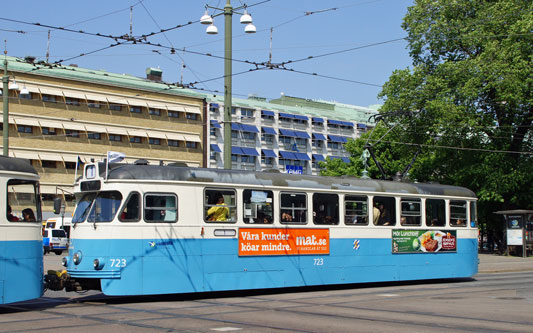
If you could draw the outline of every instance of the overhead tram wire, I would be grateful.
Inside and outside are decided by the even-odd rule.
[[[195,72],[190,67],[190,66],[185,63],[185,61],[182,56],[175,52],[172,54],[177,54],[178,57],[182,60],[183,64],[195,77],[199,82],[201,80]],[[140,1],[140,3],[147,13],[152,20],[158,28],[158,29],[162,30],[160,26],[157,21],[151,14],[142,1]],[[173,44],[170,40],[165,32],[162,33],[162,34],[172,47],[174,50],[175,48]]]
[[[275,67],[271,69],[274,69],[286,71],[302,74],[319,77],[335,80],[347,82],[364,85],[375,87],[382,88],[382,85],[353,80],[349,79],[342,78],[314,73],[297,70],[291,68],[281,67]]]

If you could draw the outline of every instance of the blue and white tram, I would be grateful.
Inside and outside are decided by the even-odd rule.
[[[0,217],[0,304],[22,301],[40,297],[43,292],[43,257],[41,227],[41,214],[39,190],[39,177],[35,169],[25,160],[0,156],[0,204],[2,213]]]
[[[85,165],[84,174],[77,182],[75,191],[77,206],[72,220],[71,243],[68,256],[63,259],[70,279],[66,289],[97,289],[108,295],[134,295],[180,293],[389,281],[471,277],[477,273],[477,250],[476,197],[469,189],[452,186],[395,182],[344,177],[340,178],[273,173],[163,166],[114,164],[107,169],[103,162]]]

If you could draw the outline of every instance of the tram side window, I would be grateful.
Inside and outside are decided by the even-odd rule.
[[[477,227],[477,205],[475,201],[470,201],[470,219],[471,223],[474,222],[474,224],[470,226],[474,227]]]
[[[7,196],[6,219],[11,222],[41,222],[41,212],[39,202],[40,202],[37,181],[11,179],[7,183]]]
[[[445,226],[445,200],[441,199],[426,199],[426,225],[432,227],[441,227]]]
[[[129,195],[118,219],[122,222],[138,222],[140,218],[140,195],[138,192],[134,192]]]
[[[122,201],[122,196],[120,192],[116,191],[108,191],[104,192],[100,192],[95,198],[88,215],[87,222],[111,222],[114,218],[119,209],[120,205]]]
[[[229,189],[205,189],[204,210],[204,220],[207,222],[236,222],[236,194],[235,190]]]
[[[452,226],[465,227],[466,225],[467,216],[466,209],[466,201],[450,201],[450,225]]]
[[[307,219],[307,196],[303,193],[281,193],[280,200],[281,198],[280,207],[280,217],[281,223],[286,224],[305,224]]]
[[[374,225],[385,226],[392,226],[396,225],[395,199],[394,197],[377,196],[373,198],[373,221]]]
[[[401,211],[400,224],[403,226],[421,226],[421,200],[416,198],[401,198]]]
[[[273,191],[247,190],[243,190],[243,196],[244,214],[243,219],[245,223],[252,223],[273,224]]]
[[[368,225],[368,198],[365,196],[345,196],[344,206],[345,208],[345,225]]]
[[[177,198],[175,194],[145,194],[144,213],[144,221],[153,223],[166,222],[170,223],[176,222],[177,218]]]
[[[313,196],[313,220],[314,224],[335,225],[339,223],[339,204],[338,195],[336,194],[315,193]]]

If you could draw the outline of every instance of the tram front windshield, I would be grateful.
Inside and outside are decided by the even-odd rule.
[[[104,192],[93,192],[84,194],[79,200],[75,211],[72,220],[73,223],[78,223],[86,221],[89,222],[111,222],[114,218],[120,206],[122,199],[122,195],[117,191],[108,191]]]

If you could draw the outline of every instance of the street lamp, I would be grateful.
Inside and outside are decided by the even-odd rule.
[[[205,25],[209,25],[206,30],[206,34],[217,34],[218,30],[214,24],[213,17],[208,14],[207,7],[221,11],[225,17],[225,37],[224,78],[224,137],[224,169],[231,169],[231,129],[232,93],[232,16],[234,12],[241,15],[240,23],[246,24],[245,33],[256,33],[256,28],[252,23],[252,17],[248,13],[245,5],[235,8],[231,7],[231,0],[226,0],[226,6],[222,9],[206,5],[206,13],[201,17],[200,22]],[[245,9],[243,15],[235,11],[241,9]],[[214,17],[221,15],[221,12]]]

